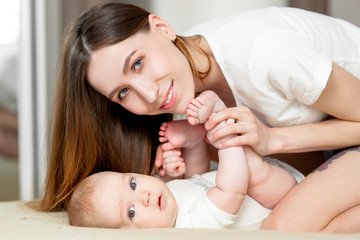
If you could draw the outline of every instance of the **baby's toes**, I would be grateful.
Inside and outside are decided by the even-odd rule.
[[[159,136],[159,142],[162,143],[166,142],[169,140],[165,137],[161,136],[160,138]]]
[[[195,110],[193,109],[188,108],[186,111],[186,115],[192,117],[196,118],[197,116],[198,118],[198,112],[197,112],[195,108]]]
[[[161,130],[157,133],[161,136],[165,136],[165,131],[163,130]]]
[[[197,118],[193,118],[195,117],[188,116],[188,123],[191,125],[197,125],[199,123],[199,119]]]
[[[165,131],[166,131],[166,130],[168,126],[168,122],[163,122],[161,126],[160,125],[160,130]]]
[[[166,142],[161,145],[161,149],[164,151],[169,151],[177,148],[175,147],[169,142]]]
[[[193,105],[197,108],[201,108],[202,104],[202,102],[198,100],[198,98],[194,99],[192,99],[190,103],[191,103],[190,106],[192,104]]]
[[[198,103],[199,107],[198,105],[199,109],[201,106],[206,104],[206,99],[201,97],[202,96],[198,97],[195,99]]]

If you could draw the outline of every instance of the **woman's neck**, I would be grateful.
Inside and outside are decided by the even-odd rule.
[[[221,69],[216,61],[212,51],[210,47],[205,38],[201,36],[199,41],[199,38],[189,38],[191,44],[197,47],[190,47],[190,51],[194,61],[198,70],[204,72],[209,68],[209,60],[204,53],[198,50],[199,48],[203,49],[210,59],[211,68],[208,75],[203,79],[195,79],[195,92],[199,93],[206,90],[212,90],[223,100],[227,107],[232,107],[236,106],[234,98],[231,90]]]

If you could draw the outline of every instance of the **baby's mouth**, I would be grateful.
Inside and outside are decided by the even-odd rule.
[[[165,200],[163,194],[161,194],[158,199],[158,205],[161,212],[164,208]]]

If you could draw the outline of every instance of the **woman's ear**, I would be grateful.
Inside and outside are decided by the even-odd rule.
[[[152,28],[157,30],[161,32],[161,33],[172,41],[175,41],[176,37],[176,35],[169,23],[168,23],[160,17],[154,14],[150,14],[148,18],[149,20],[150,25]]]

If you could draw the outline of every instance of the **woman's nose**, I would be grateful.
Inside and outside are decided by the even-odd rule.
[[[151,103],[152,103],[156,102],[158,95],[158,90],[159,90],[158,86],[155,82],[149,81],[141,81],[137,86],[138,92],[141,98],[143,98],[146,102]]]

